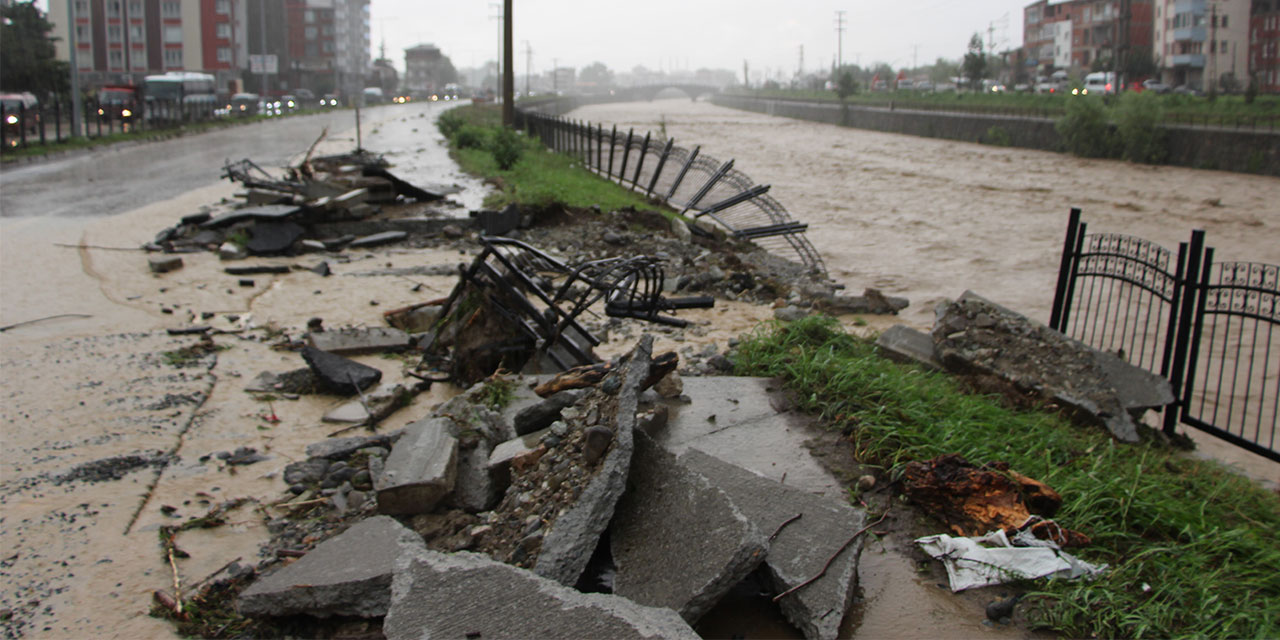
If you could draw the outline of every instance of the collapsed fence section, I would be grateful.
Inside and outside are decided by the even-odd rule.
[[[1276,439],[1280,410],[1280,266],[1246,262],[1214,262],[1214,249],[1205,246],[1205,232],[1198,230],[1174,252],[1144,239],[1115,234],[1087,234],[1078,209],[1072,208],[1049,326],[1100,350],[1114,352],[1131,363],[1169,380],[1177,401],[1164,409],[1164,429],[1170,433],[1180,421],[1273,460],[1280,460]]]
[[[605,126],[529,111],[521,111],[521,126],[551,149],[578,158],[587,168],[631,190],[669,206],[686,218],[710,220],[727,231],[730,236],[751,242],[774,254],[800,264],[813,272],[826,275],[825,264],[805,234],[808,225],[794,219],[781,203],[768,195],[771,186],[757,184],[746,174],[734,168],[732,160],[724,162],[702,153],[700,146],[691,149],[676,146],[672,138],[657,138],[651,131],[639,136],[634,130],[620,131],[615,125],[606,131]]]

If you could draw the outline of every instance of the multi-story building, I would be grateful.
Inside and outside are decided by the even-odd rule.
[[[405,72],[402,83],[405,91],[413,93],[428,94],[441,90],[445,84],[457,82],[457,73],[450,59],[442,53],[439,48],[431,44],[421,44],[405,50]]]
[[[1162,78],[1166,83],[1205,91],[1216,90],[1233,91],[1245,87],[1248,72],[1250,0],[1156,0],[1154,59],[1162,71]]]
[[[221,94],[244,90],[280,93],[307,87],[318,93],[338,89],[358,94],[369,67],[369,0],[71,0],[74,21],[69,19],[67,1],[53,0],[49,4],[49,20],[53,25],[58,59],[70,61],[70,42],[74,41],[82,85],[89,88],[107,84],[140,84],[143,76],[171,71],[198,71],[215,75]],[[265,54],[277,63],[272,73],[251,73],[250,59]]]
[[[1041,0],[1024,8],[1024,48],[1027,52],[1029,66],[1035,66],[1041,76],[1055,70],[1071,70],[1082,74],[1100,63],[1109,69],[1117,62],[1121,64],[1132,51],[1150,48],[1152,40],[1152,0],[1077,0],[1057,1]]]
[[[1253,0],[1251,10],[1249,29],[1249,57],[1248,64],[1251,80],[1256,83],[1258,91],[1266,93],[1280,93],[1280,0]]]

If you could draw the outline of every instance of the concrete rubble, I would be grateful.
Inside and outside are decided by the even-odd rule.
[[[678,458],[681,464],[704,477],[726,494],[733,503],[760,531],[779,534],[770,543],[764,560],[774,590],[781,594],[819,573],[829,558],[835,555],[835,560],[823,577],[780,601],[784,616],[810,639],[837,637],[844,613],[848,610],[858,586],[857,568],[862,546],[861,538],[836,555],[843,542],[866,525],[866,514],[841,500],[821,497],[785,485],[691,448]],[[787,523],[797,514],[800,519]]]
[[[735,502],[703,476],[692,471],[642,433],[638,433],[627,490],[610,527],[611,552],[616,568],[613,592],[645,605],[670,607],[692,624],[764,560],[767,544],[766,535],[735,506]]]
[[[382,629],[388,640],[404,640],[426,638],[551,638],[555,637],[637,639],[694,639],[699,637],[673,610],[643,606],[622,597],[602,594],[584,594],[546,578],[472,553],[446,554],[420,549],[409,549],[398,559],[391,594],[391,604]]]
[[[306,335],[306,340],[311,347],[333,354],[344,356],[362,355],[372,353],[403,351],[410,347],[410,336],[402,330],[389,327],[369,327],[367,328],[349,328],[311,332]]]
[[[932,335],[936,357],[949,370],[994,376],[1022,391],[1030,391],[1073,410],[1086,421],[1105,426],[1116,439],[1126,442],[1139,441],[1138,416],[1148,409],[1161,407],[1174,401],[1170,385],[1166,380],[1122,361],[1114,355],[1094,349],[971,292],[967,292],[956,301],[939,307]]]
[[[377,369],[307,345],[300,354],[317,378],[319,386],[327,392],[347,396],[368,388],[381,380],[382,372]]]
[[[380,516],[359,521],[344,533],[325,541],[297,561],[257,580],[240,595],[239,609],[242,614],[275,616],[303,614],[319,617],[340,616],[376,617],[386,615],[390,601],[392,574],[401,545],[418,538],[417,534],[390,517]]]
[[[453,490],[457,472],[458,441],[451,432],[455,428],[448,418],[435,417],[409,424],[387,459],[384,471],[374,479],[379,511],[385,514],[415,514],[429,512],[447,495]]]

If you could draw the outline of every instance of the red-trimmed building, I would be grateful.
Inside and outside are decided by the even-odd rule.
[[[1280,0],[1253,0],[1251,8],[1249,31],[1249,70],[1252,78],[1257,84],[1258,91],[1265,93],[1280,93]]]

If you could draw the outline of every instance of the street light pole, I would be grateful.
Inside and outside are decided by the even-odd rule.
[[[503,123],[505,127],[514,127],[515,123],[514,108],[514,89],[513,34],[512,0],[504,0],[503,39],[503,73],[502,88],[503,110]]]

